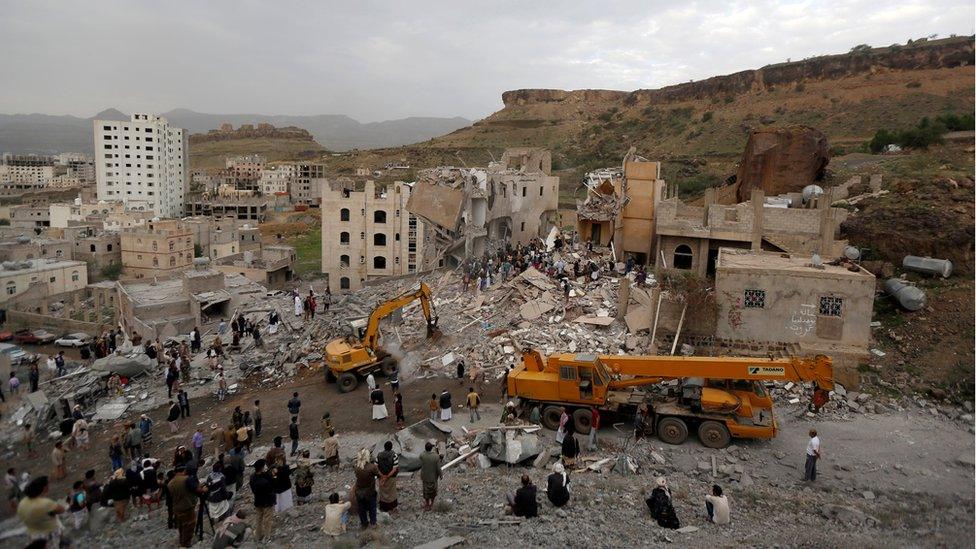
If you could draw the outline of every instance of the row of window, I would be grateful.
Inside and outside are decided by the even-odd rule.
[[[373,223],[387,223],[387,213],[383,210],[376,210],[373,214]],[[340,210],[340,221],[350,221],[350,211],[347,207]],[[395,216],[400,218],[400,210],[395,210]],[[363,208],[360,215],[365,216],[365,209]]]
[[[6,291],[7,295],[14,295],[18,292],[16,282],[12,281],[8,281],[6,285]],[[71,275],[71,280],[74,282],[78,282],[80,279],[80,275],[78,271],[73,271]],[[49,278],[49,283],[56,283],[57,279],[56,275]],[[39,278],[35,276],[31,278],[31,282],[37,282]]]
[[[843,308],[843,298],[831,296],[822,296],[819,298],[818,311],[818,316],[838,317],[842,316]],[[750,309],[765,309],[766,291],[761,289],[745,289],[743,299],[743,308]]]
[[[373,246],[385,246],[387,243],[387,235],[383,233],[375,233],[373,236]],[[350,233],[345,231],[340,233],[340,239],[339,243],[342,245],[346,245],[350,244]],[[395,241],[400,242],[400,233],[395,233]],[[365,239],[365,233],[361,231],[360,236],[361,241]]]
[[[385,257],[381,256],[375,256],[372,261],[374,269],[385,269],[387,266],[387,261]],[[346,255],[340,255],[340,268],[348,268],[350,265],[350,256]],[[365,264],[365,256],[360,256],[360,264]],[[395,264],[400,264],[400,258],[395,256],[394,261]]]

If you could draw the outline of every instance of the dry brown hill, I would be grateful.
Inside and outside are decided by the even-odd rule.
[[[646,157],[665,160],[666,176],[692,188],[714,183],[732,172],[752,128],[805,123],[826,133],[836,155],[857,148],[878,129],[912,127],[923,117],[948,112],[972,112],[974,107],[974,37],[958,37],[875,49],[860,47],[846,54],[824,56],[655,89],[634,91],[522,89],[503,93],[504,108],[471,126],[413,146],[375,150],[334,161],[337,169],[350,170],[357,164],[373,165],[398,157],[419,166],[442,162],[459,164],[458,156],[470,164],[479,163],[508,146],[543,146],[554,151],[554,169],[560,170],[566,192],[572,190],[583,170],[617,163],[632,144]]]

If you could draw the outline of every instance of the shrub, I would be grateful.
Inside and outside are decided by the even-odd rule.
[[[974,129],[974,114],[969,114],[957,115],[953,113],[951,114],[941,115],[936,118],[936,122],[942,124],[947,130],[954,131],[969,131]]]
[[[118,280],[121,274],[122,270],[122,264],[117,262],[112,262],[101,269],[100,273],[102,277],[108,280]]]
[[[894,144],[904,148],[915,148],[924,149],[930,145],[942,142],[942,135],[946,130],[947,126],[940,119],[933,123],[929,118],[925,116],[916,127],[904,130],[893,130],[879,129],[868,144],[869,149],[874,153],[882,152],[889,144]],[[952,123],[963,123],[966,119],[966,115],[959,119],[952,119]]]
[[[713,112],[711,111],[706,111],[702,116],[701,121],[704,122],[709,122],[713,117]]]
[[[912,81],[906,84],[906,88],[919,88],[923,85],[920,82],[916,81]]]
[[[805,91],[805,85],[803,82],[799,82],[801,83],[796,84],[795,89],[796,92],[801,93]]]

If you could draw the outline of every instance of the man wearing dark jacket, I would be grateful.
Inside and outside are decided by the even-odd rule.
[[[537,491],[536,486],[532,484],[531,480],[528,475],[523,474],[521,478],[522,486],[515,493],[514,497],[509,496],[509,505],[511,506],[513,515],[528,518],[532,518],[538,516]]]
[[[273,528],[274,512],[274,507],[276,503],[276,496],[274,480],[267,470],[265,459],[258,459],[254,465],[255,471],[251,476],[249,482],[254,498],[254,504],[256,511],[256,529],[255,533],[257,541],[264,541],[270,535]]]
[[[193,543],[192,539],[196,525],[199,483],[195,476],[191,478],[183,467],[178,468],[174,477],[168,484],[168,488],[171,494],[173,504],[174,522],[179,530],[179,547],[190,547]]]

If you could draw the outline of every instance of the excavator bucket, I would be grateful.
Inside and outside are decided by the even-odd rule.
[[[426,337],[432,341],[436,342],[441,338],[443,334],[441,330],[437,327],[436,323],[432,322],[427,322],[427,332]]]

